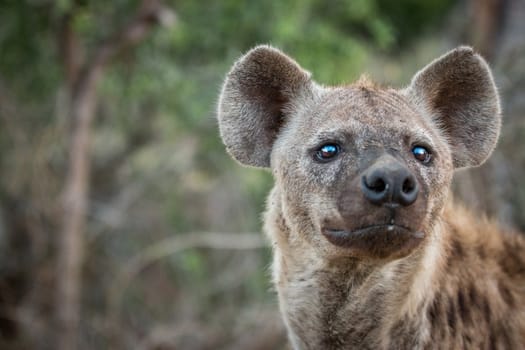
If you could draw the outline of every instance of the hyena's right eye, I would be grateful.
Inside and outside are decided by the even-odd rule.
[[[320,162],[327,162],[332,160],[336,158],[336,156],[340,153],[340,149],[341,149],[339,145],[335,143],[326,143],[319,147],[316,151],[314,156],[315,160],[319,161]]]

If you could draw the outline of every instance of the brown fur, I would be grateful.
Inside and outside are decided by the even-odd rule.
[[[290,339],[295,349],[436,349],[493,349],[522,348],[525,342],[525,243],[519,234],[503,231],[486,219],[474,216],[448,198],[453,169],[479,165],[490,155],[499,134],[500,118],[498,97],[489,68],[483,59],[468,48],[459,48],[439,58],[417,73],[408,87],[402,90],[383,88],[362,77],[356,84],[339,87],[322,87],[311,80],[310,75],[291,59],[273,48],[261,46],[240,58],[228,75],[219,102],[219,124],[225,145],[234,158],[246,165],[272,168],[276,184],[269,197],[265,228],[274,248],[273,277]],[[417,200],[407,205],[393,207],[374,204],[363,195],[362,177],[373,168],[387,168],[399,165],[414,175],[419,189]],[[325,143],[338,143],[342,151],[330,162],[317,162],[315,153]],[[422,145],[431,150],[432,160],[428,165],[417,161],[411,152],[413,145]],[[334,230],[343,234],[331,237]]]

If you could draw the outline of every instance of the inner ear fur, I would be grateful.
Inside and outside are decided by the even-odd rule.
[[[278,50],[268,46],[258,46],[240,58],[233,66],[225,80],[219,100],[218,113],[219,127],[222,139],[229,153],[239,162],[246,165],[261,167],[269,167],[271,150],[276,137],[289,112],[294,100],[304,96],[311,90],[312,84],[309,73],[301,68],[296,62]]]
[[[499,134],[501,122],[501,114],[497,90],[490,70],[484,59],[473,51],[471,47],[459,47],[432,62],[415,75],[408,89],[408,94],[417,105],[422,106],[424,111],[441,130],[447,138],[452,151],[453,162],[456,168],[477,166],[482,164],[490,155],[496,144]]]

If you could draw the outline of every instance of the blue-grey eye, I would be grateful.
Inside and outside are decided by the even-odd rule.
[[[340,151],[340,147],[338,144],[332,143],[327,143],[318,148],[315,154],[316,159],[320,161],[326,162],[332,159],[338,155]]]
[[[430,161],[432,157],[430,151],[426,148],[422,146],[415,146],[412,148],[412,152],[415,158],[419,161],[424,164],[428,164]]]

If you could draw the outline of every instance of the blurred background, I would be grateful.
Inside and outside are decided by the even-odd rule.
[[[272,180],[269,171],[241,167],[227,156],[218,135],[215,110],[222,79],[237,56],[259,43],[268,43],[283,49],[311,72],[317,81],[327,84],[350,82],[366,72],[379,83],[403,86],[417,70],[447,50],[462,43],[472,45],[490,61],[503,98],[504,124],[500,145],[491,160],[479,169],[459,173],[454,183],[455,196],[507,226],[525,230],[525,0],[315,0],[217,1],[171,0],[1,0],[0,9],[0,349],[286,349],[286,338],[269,276],[270,251],[261,232],[261,215]]]

